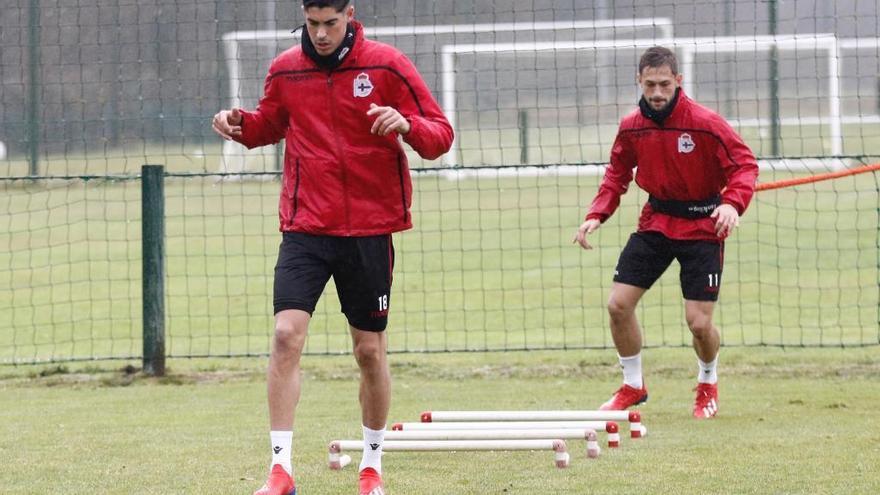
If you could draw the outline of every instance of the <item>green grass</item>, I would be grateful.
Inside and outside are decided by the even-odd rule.
[[[501,177],[455,180],[428,175],[415,178],[414,230],[394,236],[397,255],[391,319],[392,351],[422,351],[610,347],[604,306],[617,257],[635,223],[644,195],[634,190],[625,196],[620,211],[595,235],[597,249],[587,253],[571,244],[571,237],[597,187],[600,177]],[[140,356],[141,322],[140,190],[137,182],[76,181],[48,186],[4,182],[0,220],[0,346],[0,363]],[[728,345],[844,346],[880,344],[880,257],[878,175],[867,174],[795,188],[759,193],[734,237],[728,241],[722,294],[716,317]],[[216,183],[210,179],[169,179],[166,184],[167,282],[167,351],[172,356],[261,354],[267,352],[271,318],[272,269],[277,251],[277,181]],[[640,312],[648,345],[689,346],[690,334],[684,325],[677,267],[673,266],[643,301]],[[350,339],[330,283],[312,329],[309,353],[345,352]],[[763,182],[791,174],[763,174]]]
[[[721,413],[717,419],[699,422],[689,418],[695,365],[692,351],[682,349],[645,351],[645,363],[650,399],[642,408],[649,436],[637,442],[624,438],[619,451],[604,449],[598,461],[586,460],[582,441],[568,441],[573,457],[570,469],[556,470],[551,453],[388,453],[383,463],[390,493],[400,495],[446,493],[476,494],[509,493],[701,493],[872,494],[880,490],[880,435],[873,425],[880,405],[879,364],[876,348],[839,350],[724,349],[721,356]],[[0,368],[0,458],[4,459],[0,479],[4,494],[48,493],[103,494],[249,493],[262,483],[269,461],[262,360],[171,360],[169,377],[159,381],[120,371],[109,365]],[[391,356],[395,387],[390,421],[414,421],[424,409],[571,409],[595,407],[620,383],[613,351],[550,352]],[[360,430],[356,370],[352,357],[305,357],[305,383],[295,432],[294,461],[301,492],[308,495],[353,493],[355,469],[333,472],[326,468],[327,442],[342,438],[359,439]]]
[[[141,166],[145,164],[163,164],[168,172],[218,172],[223,140],[210,138],[207,142],[197,137],[184,142],[174,143],[169,142],[163,143],[140,142],[127,138],[124,146],[115,148],[103,143],[91,143],[87,150],[41,155],[38,167],[40,176],[72,176],[135,175],[140,173]],[[29,175],[29,164],[26,156],[19,155],[9,157],[0,168],[0,177],[24,177]]]

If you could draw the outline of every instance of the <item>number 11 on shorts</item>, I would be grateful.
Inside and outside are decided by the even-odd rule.
[[[709,287],[719,287],[719,276],[718,272],[713,274],[708,274],[709,281],[708,286]]]
[[[379,297],[378,300],[379,311],[384,311],[388,309],[388,298],[387,294]]]

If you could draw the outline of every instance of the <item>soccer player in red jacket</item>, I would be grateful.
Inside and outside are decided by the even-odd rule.
[[[610,162],[598,192],[574,239],[585,249],[591,248],[585,236],[596,231],[616,210],[632,179],[636,166],[635,182],[650,196],[640,215],[637,232],[633,233],[621,254],[616,268],[608,304],[611,331],[624,375],[624,383],[600,409],[623,410],[647,400],[648,394],[643,378],[641,359],[642,338],[635,312],[638,301],[676,258],[680,265],[680,279],[687,323],[692,335],[699,366],[693,417],[710,419],[718,412],[717,363],[721,337],[711,318],[720,289],[723,262],[724,240],[738,224],[754,193],[758,170],[755,156],[720,115],[692,101],[683,91],[674,52],[662,47],[652,47],[640,58],[638,79],[643,95],[636,110],[623,119],[611,152]]]
[[[259,105],[253,112],[234,108],[216,114],[212,125],[217,134],[251,148],[285,141],[285,156],[279,210],[282,239],[274,279],[275,328],[267,376],[272,456],[269,480],[254,495],[288,495],[297,492],[290,463],[295,409],[300,395],[300,360],[311,315],[329,277],[334,279],[342,310],[349,322],[354,354],[361,371],[360,392],[364,438],[359,485],[360,495],[383,495],[381,456],[390,398],[390,373],[387,361],[385,328],[390,307],[394,253],[391,234],[413,227],[410,212],[412,185],[401,138],[425,159],[436,159],[451,148],[453,130],[415,67],[398,49],[364,38],[362,25],[353,19],[354,9],[349,0],[302,0],[306,22],[301,44],[284,52],[272,62]]]

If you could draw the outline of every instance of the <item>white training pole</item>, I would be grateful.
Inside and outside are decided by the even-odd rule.
[[[610,423],[618,424],[612,421],[483,421],[477,422],[433,423],[410,422],[394,423],[391,429],[401,431],[426,430],[485,430],[504,429],[518,430],[541,429],[592,429],[606,431]]]
[[[386,431],[385,436],[385,441],[398,440],[404,441],[417,440],[492,440],[515,439],[587,439],[588,432],[596,432],[591,429],[547,429],[545,430],[424,430],[402,431]]]
[[[507,422],[487,422],[424,423],[408,422],[393,424],[391,431],[432,431],[455,430],[536,430],[570,429],[583,431],[589,429],[606,431],[608,435],[608,448],[618,448],[620,439],[618,423],[611,421],[573,421],[569,422],[559,421]]]
[[[562,439],[529,439],[527,440],[471,440],[423,441],[385,441],[382,446],[383,452],[404,451],[494,451],[517,450],[557,450],[566,444]],[[355,450],[359,451],[363,449],[363,440],[339,440],[331,443],[331,450],[336,444],[341,452]]]
[[[593,442],[598,457],[598,438],[594,429],[530,429],[528,430],[410,430],[404,431],[398,430],[386,431],[384,440],[487,440],[516,439],[583,439],[587,441],[588,455],[591,448],[590,442]],[[615,446],[609,444],[610,449]]]
[[[634,417],[639,415],[638,411],[559,410],[525,411],[521,410],[513,411],[507,410],[465,411],[426,411],[421,414],[421,422],[427,423],[452,422],[501,421],[633,421]]]
[[[419,430],[465,430],[506,429],[593,429],[606,430],[609,421],[490,421],[477,422],[433,423],[410,422],[394,423],[391,429],[404,431]]]
[[[641,416],[638,410],[629,411],[565,410],[548,410],[546,411],[426,411],[421,414],[421,423],[467,422],[536,421],[625,421],[630,423],[631,438],[641,438]],[[604,429],[605,428],[593,426],[588,428]]]
[[[382,448],[383,452],[402,451],[515,451],[526,450],[530,451],[551,450],[555,452],[555,461],[558,468],[568,467],[570,459],[565,441],[560,439],[531,440],[462,440],[440,441],[384,441]],[[340,469],[344,467],[341,462],[343,457],[348,457],[341,453],[347,450],[361,450],[363,446],[363,440],[337,440],[330,443],[329,448],[329,464],[331,469]]]

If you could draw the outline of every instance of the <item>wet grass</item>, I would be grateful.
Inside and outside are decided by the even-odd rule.
[[[713,421],[697,422],[689,417],[696,368],[692,352],[686,349],[647,349],[644,356],[650,399],[642,409],[649,436],[636,442],[625,439],[619,451],[604,450],[598,461],[586,460],[580,442],[568,441],[574,459],[569,470],[556,470],[550,453],[389,453],[383,462],[390,494],[546,492],[550,493],[876,493],[880,478],[874,466],[880,461],[880,437],[870,425],[880,405],[880,368],[876,348],[804,350],[727,348],[721,356],[721,414]],[[76,364],[43,368],[8,368],[0,380],[0,455],[5,461],[0,480],[4,493],[249,493],[262,482],[267,465],[264,360],[235,359],[231,360],[170,360],[168,378],[145,377],[134,363]],[[613,351],[571,351],[412,355],[393,355],[394,397],[390,421],[414,421],[424,409],[593,409],[620,383]],[[350,357],[305,357],[303,398],[297,416],[294,462],[301,492],[311,494],[352,493],[356,471],[330,472],[326,467],[326,444],[335,439],[360,437],[356,366]]]

